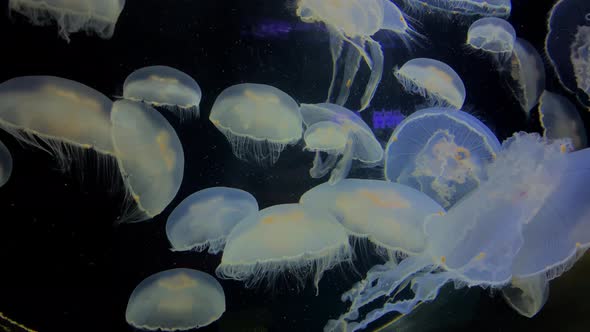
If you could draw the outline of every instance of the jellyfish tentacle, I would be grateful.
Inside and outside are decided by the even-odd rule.
[[[383,69],[384,58],[381,46],[379,43],[371,38],[367,38],[366,42],[369,47],[370,54],[373,60],[373,66],[369,80],[364,93],[361,99],[361,106],[358,112],[365,110],[369,105],[376,92],[378,84],[380,83],[382,77]]]
[[[328,27],[330,38],[330,51],[332,59],[332,75],[329,89],[327,97],[326,102],[330,102],[333,93],[335,82],[338,72],[338,60],[342,54],[344,41],[340,33],[335,28]]]

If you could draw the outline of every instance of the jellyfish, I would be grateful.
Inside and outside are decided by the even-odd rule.
[[[583,0],[558,0],[551,10],[547,23],[548,33],[545,40],[545,50],[550,63],[563,87],[570,92],[576,94],[579,100],[587,106],[590,106],[590,50],[590,20],[588,15],[590,11],[590,2]]]
[[[309,190],[301,196],[300,203],[305,206],[327,211],[338,219],[351,235],[360,238],[366,238],[379,249],[385,257],[392,260],[401,255],[416,254],[422,252],[427,244],[423,229],[425,218],[432,214],[444,214],[444,209],[428,196],[410,187],[400,184],[379,180],[345,179],[334,185],[324,183]]]
[[[166,66],[149,66],[137,70],[130,74],[125,81],[123,91],[123,98],[138,101],[143,101],[154,106],[161,106],[173,111],[183,120],[195,118],[199,118],[199,106],[202,94],[201,89],[195,80],[188,75],[174,68]]]
[[[454,70],[446,64],[437,60],[426,58],[416,58],[407,62],[400,68],[395,70],[394,74],[404,89],[408,92],[418,94],[426,98],[429,105],[432,106],[445,107],[450,106],[459,109],[463,106],[466,95],[465,87],[462,80]]]
[[[566,98],[562,96],[545,90],[541,96],[539,106],[539,114],[544,136],[551,139],[564,138],[571,138],[574,149],[581,149],[587,146],[587,137],[583,122],[577,110],[575,105]]]
[[[409,10],[416,13],[433,12],[446,16],[451,17],[458,15],[465,16],[491,16],[495,17],[508,18],[511,12],[511,0],[403,0]]]
[[[467,39],[467,43],[471,48],[485,52],[492,56],[497,65],[502,66],[509,60],[512,54],[516,37],[516,32],[510,23],[503,19],[494,17],[487,17],[475,21],[469,28]]]
[[[261,165],[271,165],[275,163],[286,146],[295,144],[302,138],[302,121],[298,104],[288,95],[275,87],[259,84],[245,83],[228,87],[217,97],[212,108],[209,119],[226,137],[230,143],[234,154],[238,159],[253,161]]]
[[[174,209],[168,218],[166,226],[166,233],[174,251],[184,251],[188,250],[203,251],[208,248],[209,253],[216,254],[222,251],[227,237],[236,224],[250,215],[258,212],[258,205],[256,199],[249,193],[239,189],[223,187],[213,187],[196,192],[185,199]]]
[[[474,189],[486,178],[486,166],[493,161],[500,148],[500,144],[494,134],[479,120],[465,112],[446,108],[429,108],[414,113],[403,121],[394,131],[385,149],[385,176],[388,181],[404,184],[423,192],[447,209]]]
[[[273,284],[282,273],[290,273],[298,280],[298,286],[303,286],[307,278],[311,276],[317,293],[319,281],[324,272],[343,262],[349,261],[351,257],[351,251],[346,230],[342,226],[334,217],[325,211],[308,208],[298,204],[284,204],[272,206],[246,218],[236,225],[228,237],[222,258],[221,263],[216,270],[216,275],[221,278],[245,281],[247,287],[252,287],[265,280],[269,286]]]
[[[13,166],[12,157],[9,151],[4,144],[0,140],[0,187],[2,187],[9,179],[11,175]]]
[[[54,21],[57,23],[60,36],[69,42],[71,33],[82,31],[92,32],[104,39],[109,39],[113,36],[116,24],[125,4],[125,0],[83,0],[79,1],[57,0],[9,0],[9,9],[25,16],[35,25],[47,25]]]
[[[353,159],[368,165],[378,164],[383,158],[383,149],[366,123],[355,113],[339,105],[326,103],[319,104],[302,104],[300,109],[303,121],[308,128],[305,137],[307,149],[315,151],[314,167],[310,171],[312,177],[320,177],[326,174],[336,162],[338,155],[343,155],[338,164],[331,172],[330,183],[334,184],[347,176]],[[326,145],[334,145],[338,151],[326,151],[329,155],[326,162],[321,161],[320,152],[326,149]],[[325,128],[333,129],[326,132]],[[332,132],[334,135],[325,135]]]
[[[197,270],[182,268],[177,268],[160,272],[152,275],[143,280],[133,291],[129,299],[126,310],[126,322],[134,328],[149,331],[187,331],[206,326],[218,320],[225,311],[226,307],[224,290],[217,280],[208,274]]]
[[[329,30],[330,38],[330,50],[333,64],[331,81],[326,102],[332,102],[338,71],[338,62],[344,50],[344,46],[348,45],[344,63],[344,70],[338,95],[335,102],[340,105],[344,105],[348,98],[350,88],[358,70],[362,58],[372,72],[361,100],[360,111],[366,109],[369,105],[381,80],[383,69],[384,56],[380,44],[371,37],[380,30],[388,31],[396,35],[408,47],[424,37],[411,26],[410,21],[395,4],[388,0],[339,0],[335,1],[313,0],[299,0],[296,12],[302,21],[309,23],[316,22],[323,22]]]
[[[543,61],[539,54],[531,44],[523,39],[517,37],[514,48],[510,61],[510,68],[509,72],[510,76],[508,80],[508,86],[524,111],[528,117],[531,110],[537,103],[545,87],[545,71]]]

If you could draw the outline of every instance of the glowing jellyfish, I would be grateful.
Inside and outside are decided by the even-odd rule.
[[[12,157],[9,151],[4,144],[0,140],[0,187],[2,187],[9,179],[11,175],[13,166]]]
[[[492,17],[487,17],[475,21],[469,28],[467,39],[467,43],[471,48],[485,52],[491,55],[498,65],[502,65],[511,57],[513,50],[516,37],[516,32],[510,23],[500,18]]]
[[[102,38],[109,39],[113,36],[116,24],[125,4],[125,0],[82,0],[78,1],[60,0],[9,0],[9,10],[17,12],[29,18],[34,25],[47,25],[54,21],[57,23],[59,30],[59,35],[69,42],[71,33],[82,31],[93,32]]]
[[[577,110],[575,105],[566,98],[557,94],[548,91],[544,91],[540,98],[539,109],[540,121],[544,130],[543,135],[548,138],[552,139],[563,138],[570,138],[575,149],[580,149],[586,147],[587,143],[587,137],[583,122]]]
[[[366,238],[378,248],[384,251],[386,257],[393,259],[401,254],[414,254],[422,252],[426,245],[425,235],[423,230],[425,217],[434,214],[444,214],[444,210],[440,205],[424,194],[412,188],[400,184],[376,180],[345,179],[334,185],[325,183],[313,188],[301,196],[300,203],[307,207],[311,207],[327,211],[337,218],[353,236]]]
[[[382,29],[393,33],[401,39],[408,47],[419,38],[424,38],[411,27],[408,19],[395,4],[388,0],[339,0],[335,1],[313,0],[299,0],[297,6],[297,15],[305,22],[323,22],[329,30],[330,36],[330,49],[333,65],[331,82],[328,94],[327,102],[331,102],[338,71],[338,62],[343,52],[345,44],[349,46],[344,62],[344,72],[342,77],[340,90],[335,102],[341,106],[347,101],[351,84],[354,80],[359,67],[361,57],[371,70],[371,74],[361,101],[360,111],[366,109],[369,105],[381,80],[383,69],[384,56],[380,44],[370,37]]]
[[[174,198],[181,184],[184,172],[184,155],[181,143],[174,129],[161,114],[146,104],[124,100],[119,100],[113,104],[111,115],[113,144],[119,168],[127,186],[127,191],[137,205],[134,211],[130,212],[130,221],[138,221],[150,218],[160,213]]]
[[[308,128],[306,140],[309,149],[316,152],[314,166],[310,172],[313,177],[320,177],[326,174],[336,162],[338,155],[342,155],[341,159],[333,170],[329,182],[333,184],[347,176],[353,159],[369,165],[379,163],[383,157],[383,149],[366,123],[355,113],[339,105],[326,103],[319,104],[302,104],[300,109],[303,120]],[[330,145],[337,146],[337,151],[326,151],[329,155],[326,162],[321,160],[320,152],[327,147],[322,145]],[[333,122],[329,124],[323,122]]]
[[[136,329],[152,331],[187,331],[206,326],[219,319],[226,310],[225,295],[222,287],[217,280],[208,274],[200,271],[183,268],[177,268],[156,273],[143,280],[133,291],[128,302],[126,312],[126,322]]]
[[[497,152],[500,148],[500,144],[492,132],[480,121],[467,113],[457,110],[441,108],[431,108],[417,111],[404,120],[394,131],[386,147],[385,168],[385,176],[387,180],[407,185],[425,193],[446,208],[451,206],[465,195],[477,187],[486,177],[486,166],[493,161]]]
[[[258,284],[264,280],[272,284],[280,274],[287,272],[292,274],[303,286],[307,277],[311,275],[317,292],[319,281],[325,271],[332,268],[338,264],[351,258],[351,250],[346,231],[338,221],[328,213],[321,210],[310,209],[298,204],[286,204],[274,206],[264,209],[240,222],[232,231],[227,239],[221,263],[216,270],[217,277],[245,281],[248,287]]]
[[[166,233],[174,251],[181,251],[190,250],[203,251],[208,248],[208,253],[217,254],[223,250],[226,238],[237,223],[252,214],[258,212],[258,205],[256,199],[249,193],[239,189],[223,187],[213,187],[196,192],[185,199],[174,209],[168,218],[166,226]]]
[[[199,118],[199,106],[202,95],[201,89],[195,80],[191,77],[183,72],[171,67],[165,66],[152,66],[139,69],[130,74],[125,81],[123,91],[123,98],[138,101],[143,101],[154,106],[162,106],[174,111],[182,119]]]
[[[590,15],[590,2],[583,0],[558,0],[551,11],[548,23],[548,33],[545,42],[545,49],[551,64],[557,75],[560,82],[569,92],[576,93],[581,102],[590,106]]]
[[[528,117],[531,110],[537,103],[545,87],[545,71],[543,61],[539,54],[531,44],[523,39],[517,38],[514,45],[514,49],[510,61],[510,76],[508,86]]]
[[[405,90],[411,93],[418,94],[426,98],[429,105],[444,107],[451,106],[458,109],[462,108],[466,95],[465,87],[461,79],[458,75],[451,67],[444,63],[437,60],[426,58],[416,58],[407,62],[400,68],[394,71],[396,77]]]
[[[404,0],[404,1],[408,8],[408,10],[419,13],[428,12],[433,12],[444,15],[449,17],[453,17],[457,15],[468,16],[493,16],[506,18],[510,16],[511,8],[511,0]]]
[[[261,165],[272,165],[277,161],[282,150],[288,145],[296,144],[301,138],[303,130],[301,116],[298,105],[289,95],[278,89],[267,85],[246,83],[232,86],[224,90],[217,98],[212,108],[209,119],[226,137],[231,144],[234,155],[243,160],[252,160]]]

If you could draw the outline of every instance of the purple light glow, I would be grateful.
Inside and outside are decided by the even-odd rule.
[[[272,20],[266,19],[251,25],[249,28],[241,31],[241,35],[248,35],[258,39],[287,39],[290,33],[296,31],[307,31],[317,29],[325,30],[325,28],[318,24],[311,24],[300,22],[292,22],[277,20]]]
[[[405,117],[399,110],[387,111],[386,109],[381,111],[373,111],[372,117],[373,129],[392,129],[398,126],[402,122]]]

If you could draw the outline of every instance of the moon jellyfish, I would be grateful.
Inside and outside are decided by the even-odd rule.
[[[449,17],[457,15],[468,16],[491,16],[507,18],[510,16],[511,8],[511,0],[404,0],[404,1],[408,8],[408,10],[419,13],[428,12],[434,12],[442,14]]]
[[[130,74],[125,81],[123,91],[124,98],[136,101],[143,101],[154,106],[162,106],[173,111],[182,119],[199,118],[199,105],[202,95],[201,89],[195,80],[191,77],[183,72],[171,67],[165,66],[151,66],[139,69]]]
[[[418,38],[424,38],[409,24],[409,20],[394,3],[388,0],[339,0],[335,1],[313,0],[299,0],[296,12],[302,21],[309,23],[318,22],[324,23],[329,30],[330,38],[330,50],[332,58],[332,77],[328,94],[327,102],[331,102],[338,74],[338,61],[342,55],[345,45],[349,45],[344,61],[344,70],[338,95],[335,102],[340,105],[344,105],[348,98],[351,84],[354,80],[362,58],[372,72],[361,100],[361,105],[359,111],[366,109],[369,105],[381,80],[383,69],[384,56],[380,44],[371,37],[380,30],[390,31],[402,40],[401,41],[409,47]]]
[[[566,98],[557,94],[548,91],[544,91],[540,98],[539,109],[540,121],[544,130],[543,135],[548,138],[552,139],[563,138],[570,138],[575,149],[580,149],[586,147],[587,143],[587,138],[583,122],[577,110],[575,105]]]
[[[174,198],[181,184],[184,172],[184,155],[181,143],[174,129],[161,114],[146,104],[124,100],[119,100],[113,104],[111,115],[113,144],[119,168],[127,186],[127,191],[136,204],[136,211],[130,213],[130,221],[139,221],[147,219],[159,214]]]
[[[304,136],[305,146],[304,150],[315,152],[315,157],[313,162],[313,166],[310,170],[310,174],[312,178],[320,178],[324,176],[332,170],[332,174],[329,181],[331,183],[336,183],[346,176],[351,167],[334,167],[340,155],[344,155],[347,150],[347,145],[352,145],[352,140],[348,138],[348,133],[337,123],[329,121],[322,121],[314,124],[306,129]],[[329,154],[326,160],[322,160],[321,152]],[[351,159],[350,153],[346,153],[346,161]],[[348,165],[345,161],[343,165]],[[345,160],[343,156],[342,160]]]
[[[528,278],[513,278],[513,279],[509,286],[505,287],[502,291],[503,296],[506,301],[515,311],[524,316],[530,318],[537,314],[542,308],[548,299],[549,293],[549,285],[547,279],[544,275],[541,275]]]
[[[303,120],[309,130],[307,138],[313,146],[319,147],[323,144],[339,145],[337,153],[330,153],[326,162],[322,161],[320,155],[321,149],[310,149],[316,151],[314,166],[310,172],[312,178],[321,177],[329,171],[336,162],[337,157],[340,153],[342,157],[333,170],[329,182],[334,184],[347,176],[353,159],[357,160],[365,164],[375,164],[381,161],[383,157],[383,149],[366,123],[355,113],[339,105],[326,103],[318,104],[302,104],[300,109]],[[331,137],[319,137],[320,133],[327,133],[317,129],[331,128],[335,131],[328,131],[335,135]],[[323,122],[332,122],[332,126]],[[310,132],[314,135],[309,136]]]
[[[441,108],[429,108],[414,113],[403,121],[394,131],[385,149],[385,176],[388,181],[396,182],[407,185],[423,192],[447,209],[468,193],[477,187],[486,177],[486,166],[493,161],[500,148],[500,144],[492,132],[480,121],[467,113],[457,110]]]
[[[13,164],[12,157],[9,151],[4,144],[0,140],[0,187],[2,187],[9,179],[11,175],[12,171]]]
[[[545,71],[543,61],[541,57],[532,45],[524,39],[517,38],[514,45],[514,49],[510,61],[511,66],[509,71],[510,75],[508,86],[528,117],[531,110],[537,103],[545,87]]]
[[[252,160],[261,165],[272,165],[277,161],[282,150],[288,145],[296,144],[301,138],[303,130],[301,117],[298,104],[288,95],[279,89],[267,85],[246,83],[232,86],[226,89],[217,97],[212,108],[209,119],[226,137],[230,143],[235,156],[243,160]]]
[[[59,0],[9,0],[9,9],[25,16],[35,25],[47,25],[54,21],[57,23],[59,30],[59,35],[67,41],[70,42],[69,34],[81,31],[92,32],[104,39],[109,39],[113,36],[116,24],[125,4],[125,0],[83,0],[79,1]]]
[[[137,329],[152,331],[187,331],[206,326],[219,319],[226,310],[225,295],[222,287],[217,280],[208,274],[197,270],[182,268],[176,268],[151,275],[140,283],[133,291],[128,302],[126,312],[126,320],[128,324]]]
[[[174,251],[183,251],[190,250],[203,251],[208,248],[209,253],[216,254],[222,251],[227,237],[236,224],[248,216],[258,211],[258,205],[256,199],[248,192],[238,189],[223,187],[214,187],[199,191],[187,197],[174,209],[168,218],[166,226],[166,233]]]
[[[516,37],[516,32],[510,23],[500,18],[492,17],[487,17],[478,20],[473,23],[468,30],[467,45],[476,50],[480,50],[491,55],[496,63],[501,67],[511,57],[513,50]]]
[[[429,105],[444,107],[451,106],[458,109],[462,108],[466,95],[465,87],[461,79],[458,75],[451,67],[444,63],[437,60],[426,58],[416,58],[407,62],[400,68],[394,71],[394,74],[404,89],[410,93],[418,94],[426,98]]]
[[[401,254],[414,254],[422,252],[426,244],[426,239],[423,231],[424,221],[427,216],[434,214],[444,214],[444,210],[440,205],[424,194],[412,188],[400,184],[377,180],[345,179],[334,185],[322,184],[311,189],[302,195],[300,202],[304,206],[327,211],[337,218],[348,231],[356,237],[367,238],[390,259],[394,259]]]
[[[216,271],[217,277],[245,281],[248,288],[265,280],[271,285],[281,273],[291,273],[299,282],[302,286],[308,276],[312,277],[317,293],[319,281],[324,272],[351,258],[351,250],[346,231],[334,217],[321,210],[310,209],[298,204],[284,204],[266,208],[238,223],[231,232],[227,240],[221,262]]]

